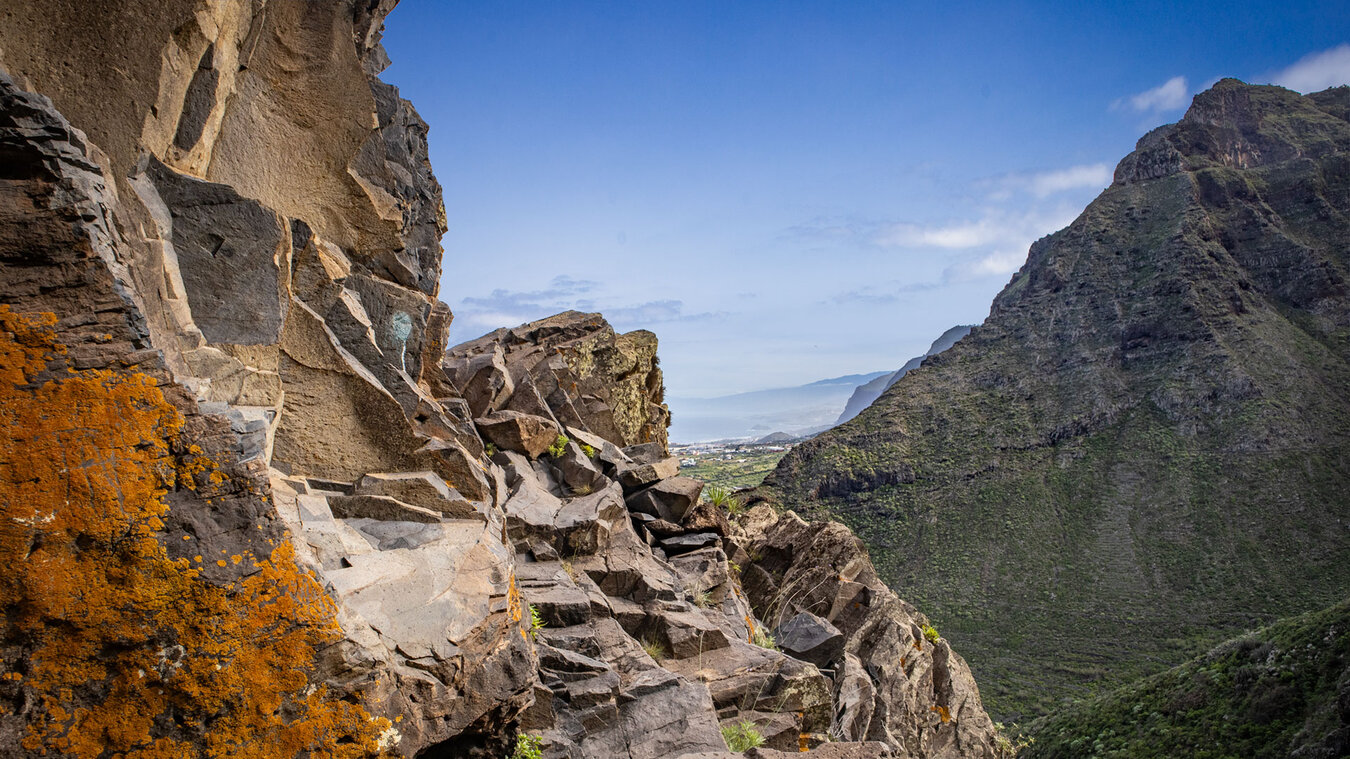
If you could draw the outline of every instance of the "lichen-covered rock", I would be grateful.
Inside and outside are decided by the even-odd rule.
[[[758,538],[698,501],[702,483],[682,477],[667,450],[662,380],[650,332],[617,335],[599,315],[566,313],[444,351],[451,312],[436,300],[444,213],[426,158],[425,123],[376,75],[385,62],[378,29],[393,2],[116,1],[13,9],[0,31],[0,74],[0,555],[0,743],[10,755],[336,757],[504,754],[517,730],[537,732],[549,757],[728,758],[718,724],[743,719],[765,726],[777,747],[816,746],[839,729],[869,734],[921,756],[954,756],[948,736],[977,757],[978,697],[968,697],[958,661],[941,643],[913,670],[939,684],[964,729],[927,728],[923,684],[902,687],[892,661],[920,633],[847,604],[820,609],[815,590],[762,602],[797,579],[742,555]],[[842,659],[826,643],[785,653],[762,635],[803,603],[849,636]],[[764,540],[813,566],[832,566],[832,546],[789,524]],[[853,568],[835,596],[870,602],[886,598]]]
[[[8,533],[6,563],[23,568],[5,590],[0,665],[7,674],[0,731],[15,754],[208,753],[223,745],[258,756],[358,756],[377,748],[410,756],[438,742],[498,742],[529,701],[537,677],[500,508],[506,496],[461,399],[448,398],[439,363],[451,314],[436,298],[444,211],[426,159],[425,126],[393,88],[378,81],[380,22],[393,3],[124,2],[13,8],[0,33],[0,134],[0,293],[5,304],[5,431],[6,461],[3,498]],[[70,590],[24,580],[28,571],[70,580]],[[65,496],[47,506],[29,490]]]
[[[9,755],[101,756],[108,749],[134,757],[150,749],[187,755],[227,749],[261,756],[353,755],[374,750],[390,722],[377,718],[345,692],[307,687],[322,665],[317,652],[335,642],[336,608],[296,559],[283,525],[267,501],[266,462],[243,451],[229,415],[210,413],[174,379],[153,344],[125,261],[132,251],[117,226],[118,200],[89,143],[45,99],[21,90],[0,74],[0,139],[7,169],[0,195],[0,287],[7,303],[0,307],[0,504],[0,555],[9,569],[1,586],[0,665],[4,670],[0,734]]]
[[[546,410],[559,423],[574,426],[622,446],[654,442],[664,452],[670,414],[664,403],[664,386],[656,355],[657,338],[647,330],[618,335],[601,316],[570,311],[514,328],[502,329],[450,349],[443,365],[465,395],[484,409],[504,406],[525,413],[542,415]]]

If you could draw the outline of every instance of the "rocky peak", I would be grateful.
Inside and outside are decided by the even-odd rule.
[[[1315,159],[1346,149],[1344,129],[1346,101],[1350,96],[1336,88],[1309,98],[1278,86],[1249,85],[1228,77],[1196,96],[1181,122],[1156,128],[1139,140],[1136,151],[1121,161],[1116,170],[1114,183],[1120,185],[1160,178],[1182,170],[1195,171],[1215,165],[1243,169],[1269,165],[1299,157]]]
[[[514,328],[503,328],[478,339],[450,348],[442,364],[475,415],[504,409],[545,416],[558,423],[580,427],[622,446],[653,443],[665,452],[670,414],[664,403],[664,384],[656,353],[657,339],[651,332],[640,330],[620,335],[599,315],[569,311]]]

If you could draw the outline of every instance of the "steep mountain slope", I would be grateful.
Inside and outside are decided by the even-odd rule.
[[[959,325],[947,330],[932,343],[924,355],[912,358],[894,373],[873,379],[857,387],[848,400],[836,423],[841,424],[854,417],[910,371],[919,367],[925,359],[946,350],[970,332],[973,327],[965,325]]]
[[[1042,712],[1060,699],[1172,665],[1233,631],[1335,602],[1350,590],[1350,303],[1347,293],[1350,235],[1350,89],[1338,88],[1309,96],[1229,79],[1198,96],[1181,122],[1149,132],[1116,169],[1114,182],[1069,227],[1032,245],[1027,262],[996,299],[985,325],[896,384],[859,417],[795,449],[765,482],[793,509],[837,515],[860,532],[890,585],[926,610],[968,656],[994,714],[1008,719]]]
[[[886,371],[825,379],[795,387],[766,389],[710,398],[688,398],[672,397],[667,400],[672,409],[671,440],[682,443],[741,438],[759,437],[779,431],[798,436],[812,433],[830,426],[850,395],[858,385],[889,375]]]
[[[1350,755],[1350,604],[1350,600],[1331,608],[1282,620],[1267,628],[1235,638],[1175,668],[1110,693],[1064,709],[1032,725],[1033,743],[1020,757],[1027,759],[1071,759],[1088,755],[1137,759],[1186,756],[1219,759],[1335,758]]]

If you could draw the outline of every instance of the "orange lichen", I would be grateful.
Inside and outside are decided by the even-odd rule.
[[[950,713],[948,708],[940,705],[936,705],[929,708],[932,711],[937,712],[942,723],[946,724],[951,721]]]
[[[323,688],[308,688],[315,649],[336,636],[335,609],[311,575],[297,569],[289,542],[278,546],[253,574],[223,587],[207,582],[188,559],[170,559],[160,540],[169,487],[193,487],[194,475],[215,468],[195,445],[182,456],[173,451],[184,421],[149,376],[98,370],[62,370],[55,379],[42,379],[49,363],[64,354],[53,335],[54,316],[21,316],[0,305],[0,564],[10,569],[0,576],[0,643],[27,656],[8,662],[29,706],[24,749],[85,759],[108,756],[135,759],[267,757],[356,757],[374,754],[386,720],[374,720],[356,704],[330,699]]]

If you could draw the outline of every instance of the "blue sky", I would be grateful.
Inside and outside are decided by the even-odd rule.
[[[1217,3],[1158,2],[957,4],[898,2],[451,2],[404,0],[387,21],[385,44],[394,63],[382,76],[402,90],[430,124],[431,160],[444,187],[449,226],[440,297],[455,311],[451,344],[569,308],[603,312],[619,330],[646,328],[657,332],[669,396],[704,397],[900,367],[952,324],[980,322],[1035,238],[1065,226],[1108,183],[1115,164],[1148,128],[1180,118],[1193,94],[1223,75],[1310,91],[1350,80],[1350,16],[1343,2]]]

